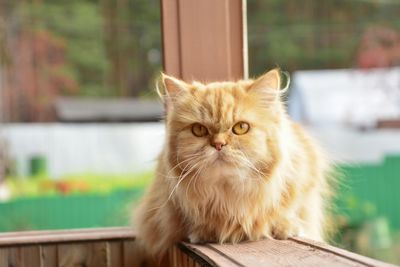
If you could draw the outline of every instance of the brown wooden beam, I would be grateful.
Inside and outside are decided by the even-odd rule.
[[[232,80],[240,79],[248,77],[246,10],[246,0],[161,0],[162,14],[163,57],[164,69],[166,73],[188,81],[195,80],[205,81]]]
[[[389,264],[321,243],[299,238],[294,238],[287,240],[263,240],[255,242],[244,242],[236,245],[226,244],[212,244],[197,245],[186,243],[181,243],[169,251],[170,266],[182,266],[181,263],[192,262],[199,264],[198,266],[217,267],[259,267],[282,266],[295,266],[300,267],[319,266],[342,267],[348,266],[381,267],[395,267],[395,265]],[[193,265],[183,265],[184,267]]]

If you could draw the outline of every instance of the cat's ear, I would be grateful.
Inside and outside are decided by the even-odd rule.
[[[248,89],[249,92],[259,93],[263,95],[265,100],[273,101],[279,99],[281,86],[281,73],[279,69],[274,69],[270,71],[261,76],[252,83]]]
[[[270,71],[261,76],[253,82],[253,83],[250,88],[250,90],[264,90],[266,89],[279,91],[280,90],[281,78],[280,70],[278,69],[274,69]]]
[[[180,80],[166,74],[162,73],[161,78],[164,86],[165,92],[167,96],[173,96],[183,91],[186,91],[189,86],[188,84],[183,81]]]
[[[163,101],[167,112],[172,108],[175,97],[179,94],[183,92],[188,90],[189,86],[188,84],[183,81],[180,80],[166,74],[162,73],[160,77],[159,81],[157,85],[157,91],[159,95]],[[162,84],[161,86],[159,85]]]

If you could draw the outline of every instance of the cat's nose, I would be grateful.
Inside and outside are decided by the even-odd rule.
[[[226,140],[224,134],[220,133],[218,133],[213,136],[211,140],[211,144],[217,151],[221,151],[223,146],[227,145],[226,144]]]
[[[222,142],[215,142],[214,144],[215,148],[219,151],[223,149],[221,148],[226,144]]]

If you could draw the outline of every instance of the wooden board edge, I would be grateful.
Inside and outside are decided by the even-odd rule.
[[[41,244],[61,243],[103,240],[111,240],[120,239],[135,240],[135,234],[133,228],[123,227],[111,227],[109,228],[78,229],[74,230],[62,230],[46,231],[16,232],[5,234],[0,234],[0,247],[14,246],[18,245]]]
[[[197,245],[181,242],[177,246],[181,251],[193,259],[194,261],[202,266],[211,267],[244,267],[244,266],[227,256],[210,246],[206,244],[202,245]]]
[[[395,265],[377,260],[345,250],[345,249],[338,248],[325,243],[315,241],[303,238],[296,237],[288,239],[299,244],[312,247],[321,251],[327,252],[339,257],[345,258],[346,259],[366,266],[377,267],[395,267],[398,265]]]

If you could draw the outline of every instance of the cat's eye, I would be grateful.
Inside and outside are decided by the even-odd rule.
[[[206,127],[198,123],[196,123],[192,125],[192,132],[195,136],[200,137],[202,137],[208,135],[208,131]]]
[[[241,135],[245,134],[249,131],[250,127],[250,125],[248,123],[244,122],[237,122],[232,128],[233,133],[237,135]]]

